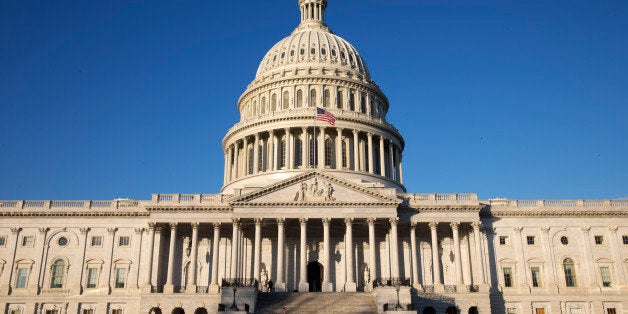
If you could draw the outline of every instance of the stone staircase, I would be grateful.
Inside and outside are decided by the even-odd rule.
[[[342,292],[324,293],[294,293],[268,292],[259,294],[256,306],[256,313],[360,313],[377,313],[377,310],[372,293],[361,292],[349,293]]]

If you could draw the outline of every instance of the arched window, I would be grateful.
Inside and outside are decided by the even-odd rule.
[[[329,107],[330,99],[330,92],[327,88],[325,91],[324,89],[323,106],[324,107]]]
[[[258,171],[261,172],[265,172],[266,170],[266,166],[264,150],[264,145],[261,145],[261,143],[258,147]]]
[[[342,109],[343,109],[344,106],[343,101],[343,93],[341,89],[339,89],[337,93],[337,97],[336,102],[337,108]]]
[[[266,99],[267,98],[263,97],[262,98],[260,109],[260,114],[265,114],[266,110]]]
[[[325,141],[325,166],[335,168],[335,151],[332,139],[328,138]]]
[[[565,277],[565,282],[567,287],[576,287],[577,285],[575,269],[573,260],[569,258],[567,258],[563,260],[563,266]]]
[[[302,142],[301,138],[296,138],[295,141],[295,149],[294,147],[295,155],[295,167],[299,167],[302,166]]]
[[[247,156],[248,160],[247,161],[248,165],[248,169],[247,174],[253,174],[254,160],[254,153],[253,146],[249,147],[247,147]]]
[[[271,109],[272,111],[276,111],[277,109],[277,95],[275,94],[274,93],[271,97]]]
[[[51,276],[51,283],[50,287],[53,288],[62,288],[63,286],[63,282],[65,270],[65,264],[64,260],[60,259],[58,259],[53,262],[52,267]]]
[[[303,105],[303,94],[302,90],[298,90],[297,92],[296,101],[296,106],[297,108],[301,108]]]
[[[251,111],[252,115],[251,116],[253,117],[257,115],[257,102],[255,101],[254,100],[252,108],[252,113]]]
[[[317,146],[318,146],[314,138],[310,138],[309,153],[309,163],[311,167],[316,167],[318,164],[318,155]]]
[[[367,113],[367,108],[366,99],[363,93],[361,96],[361,109],[360,107],[361,113]]]
[[[350,91],[349,100],[349,110],[351,111],[355,111],[355,95],[354,91]]]
[[[288,109],[289,103],[289,95],[288,91],[285,91],[284,90],[282,103],[283,109]]]
[[[312,107],[316,107],[316,100],[317,94],[315,89],[312,89],[310,92],[310,101],[309,106]]]

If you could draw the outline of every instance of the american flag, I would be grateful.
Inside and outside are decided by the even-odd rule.
[[[317,109],[316,120],[327,122],[333,126],[335,125],[335,123],[336,119],[334,115],[327,111],[321,108],[316,107],[318,108]]]

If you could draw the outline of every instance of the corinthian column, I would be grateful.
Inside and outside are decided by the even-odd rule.
[[[392,262],[391,270],[391,274],[393,278],[399,278],[399,264],[398,241],[398,232],[397,230],[398,218],[390,218],[391,234],[391,264]]]
[[[212,245],[213,243],[212,250],[212,266],[211,270],[212,274],[210,287],[210,291],[215,293],[219,292],[218,279],[218,260],[219,254],[220,232],[220,224],[220,222],[213,223],[213,238]]]
[[[307,253],[306,249],[307,237],[307,218],[299,218],[300,226],[300,257],[299,288],[298,286],[299,292],[309,292],[309,285],[307,281],[307,269],[306,265],[307,261],[306,255]]]
[[[255,224],[255,228],[254,251],[254,256],[253,275],[256,280],[260,282],[260,271],[261,249],[261,225],[262,219],[258,218],[254,219]]]
[[[372,133],[368,132],[367,135],[368,145],[367,143],[368,149],[368,172],[372,174],[374,173],[373,160],[373,138]]]
[[[191,283],[189,287],[186,287],[186,292],[191,293],[196,293],[197,279],[197,255],[198,233],[199,223],[192,223],[192,240],[191,255],[190,257],[191,261],[189,270],[190,274]]]
[[[353,131],[352,129],[353,135],[353,156],[354,166],[353,170],[359,171],[359,158],[358,139],[358,131],[354,129]]]
[[[416,243],[416,222],[411,222],[410,227],[411,254],[412,268],[412,285],[417,288],[420,284],[419,285],[418,268],[417,254]]]
[[[275,289],[278,292],[286,292],[286,285],[284,282],[284,256],[285,248],[284,241],[285,243],[284,236],[284,228],[285,218],[278,218],[277,221],[278,232],[277,251],[277,275]]]
[[[440,275],[440,268],[439,251],[437,234],[437,230],[438,222],[430,222],[429,225],[431,231],[432,261],[433,279],[433,283],[435,290],[443,291],[442,283]]]
[[[322,218],[323,228],[323,238],[324,260],[323,275],[322,292],[333,292],[333,285],[330,281],[330,273],[329,269],[333,264],[330,259],[331,255],[330,248],[329,230],[330,218]]]
[[[345,218],[346,232],[346,244],[345,248],[346,260],[346,270],[347,274],[346,275],[345,292],[356,292],[357,287],[354,278],[354,271],[355,273],[353,262],[353,251],[352,230],[352,226],[353,218]]]
[[[480,229],[481,223],[476,221],[471,224],[473,230],[474,236],[475,258],[475,267],[472,268],[477,270],[477,274],[478,278],[476,279],[474,276],[474,284],[486,284],[482,254],[480,234]]]
[[[239,218],[233,218],[232,221],[233,221],[232,226],[232,237],[231,258],[230,277],[233,279],[237,277],[237,265],[238,247],[239,249],[238,243],[239,231],[238,233],[239,223]]]
[[[377,268],[376,263],[376,252],[375,231],[375,218],[367,218],[369,233],[369,272],[371,284],[372,289],[372,284],[376,279],[376,272]]]
[[[169,223],[171,233],[170,237],[169,252],[168,256],[167,279],[166,283],[164,287],[164,293],[174,293],[173,279],[174,275],[173,270],[174,265],[175,249],[177,230],[177,223]]]
[[[459,232],[458,228],[459,226],[459,222],[453,222],[449,224],[452,229],[454,245],[455,264],[456,270],[456,285],[460,287],[460,288],[464,288],[463,277],[462,262],[460,245]],[[459,291],[464,291],[463,289]]]

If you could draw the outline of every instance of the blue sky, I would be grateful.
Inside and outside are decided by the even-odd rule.
[[[414,193],[450,192],[477,192],[482,199],[501,197],[516,199],[587,199],[628,197],[628,1],[553,1],[329,0],[327,22],[334,32],[352,43],[364,57],[374,79],[391,101],[388,118],[405,136],[404,175],[407,190]],[[1,1],[0,10],[0,199],[111,199],[117,197],[148,199],[151,193],[217,193],[222,185],[223,155],[220,144],[228,128],[237,121],[236,101],[254,76],[259,61],[273,44],[289,34],[298,23],[297,1],[29,1]]]

